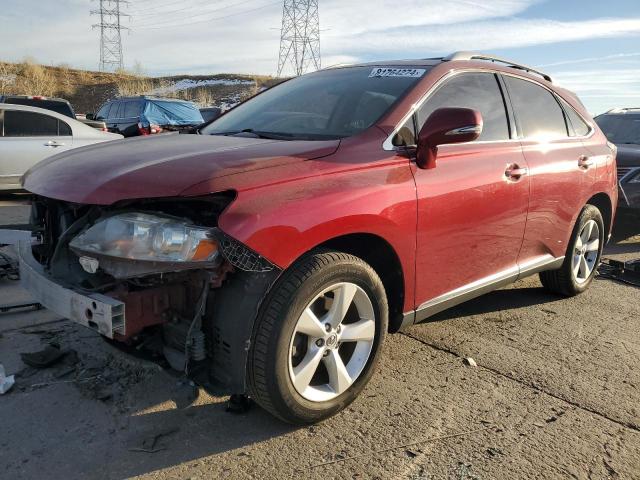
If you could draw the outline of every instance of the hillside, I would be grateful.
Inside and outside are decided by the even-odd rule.
[[[0,62],[0,94],[15,94],[38,95],[62,97],[70,101],[78,113],[95,112],[104,101],[117,96],[150,94],[159,96],[191,100],[201,106],[217,106],[228,108],[253,95],[263,88],[276,84],[282,80],[266,76],[223,74],[196,76],[183,75],[166,77],[151,77],[126,72],[110,73],[73,69],[66,66],[49,67],[37,64],[31,61],[27,61],[17,64]]]

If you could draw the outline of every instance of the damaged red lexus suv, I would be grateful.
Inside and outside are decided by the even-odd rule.
[[[287,81],[234,108],[194,135],[173,135],[128,140],[76,149],[48,159],[24,175],[24,187],[34,194],[32,221],[36,237],[20,244],[22,282],[43,305],[114,340],[131,345],[156,345],[173,367],[203,378],[220,392],[250,395],[259,405],[285,421],[301,424],[319,421],[343,409],[360,393],[375,371],[386,334],[424,320],[442,310],[537,272],[546,289],[569,297],[588,289],[612,225],[617,200],[615,151],[574,94],[555,85],[546,74],[494,57],[460,52],[445,58],[388,62],[330,68]]]

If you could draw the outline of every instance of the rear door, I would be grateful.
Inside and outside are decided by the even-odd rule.
[[[524,154],[530,170],[531,191],[529,211],[523,245],[519,258],[519,264],[529,264],[553,257],[564,257],[575,219],[589,196],[595,177],[595,165],[590,162],[591,154],[585,147],[581,138],[573,135],[573,130],[555,95],[545,87],[531,80],[509,75],[503,75],[513,107]]]
[[[482,135],[474,142],[438,146],[437,168],[425,170],[415,169],[418,203],[418,224],[416,270],[416,296],[419,320],[471,295],[515,279],[518,273],[517,259],[525,229],[529,192],[529,178],[526,174],[527,165],[518,140],[512,137],[512,130],[502,89],[497,76],[490,72],[466,72],[457,74],[448,80],[431,95],[417,113],[418,131],[432,112],[441,107],[461,107],[475,109],[482,114],[484,125]],[[511,171],[522,174],[512,176]]]
[[[2,113],[2,135],[0,139],[0,187],[6,189],[20,188],[20,178],[27,170],[43,159],[61,151],[72,148],[73,141],[71,129],[68,124],[55,117],[39,113],[29,111],[5,109]]]
[[[138,125],[142,103],[140,100],[130,100],[125,102],[124,103],[121,113],[122,117],[119,121],[120,125],[120,133],[128,137],[138,135]]]

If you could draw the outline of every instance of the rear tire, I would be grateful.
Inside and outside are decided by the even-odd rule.
[[[586,291],[594,279],[601,256],[604,243],[604,224],[602,216],[598,208],[589,204],[582,211],[577,221],[571,236],[563,264],[559,269],[550,271],[541,272],[539,276],[542,284],[548,291],[566,296],[574,296]]]
[[[307,255],[291,267],[272,289],[258,318],[249,355],[248,376],[249,393],[260,406],[285,422],[301,425],[315,423],[335,414],[350,404],[364,388],[375,370],[388,326],[388,307],[384,287],[376,272],[364,261],[354,256],[338,252],[318,252]]]

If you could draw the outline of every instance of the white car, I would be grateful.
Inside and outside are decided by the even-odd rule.
[[[123,138],[123,135],[99,131],[71,118],[52,111],[34,107],[0,103],[0,191],[17,190],[22,189],[20,179],[25,172],[40,161],[57,153],[74,148]]]

